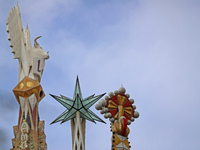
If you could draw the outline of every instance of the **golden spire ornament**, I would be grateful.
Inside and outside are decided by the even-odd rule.
[[[130,144],[129,146],[128,136],[130,132],[130,130],[128,127],[135,119],[139,117],[139,114],[136,110],[135,112],[136,106],[131,104],[135,103],[133,99],[129,99],[130,95],[129,94],[125,94],[126,91],[124,87],[122,87],[115,91],[113,92],[115,93],[111,92],[110,91],[109,96],[105,96],[105,99],[100,100],[100,102],[96,104],[95,108],[100,111],[101,114],[104,114],[104,116],[107,120],[108,117],[111,124],[112,138],[111,142],[112,142],[111,150],[130,150]]]

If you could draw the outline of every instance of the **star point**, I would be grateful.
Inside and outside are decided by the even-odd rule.
[[[74,92],[73,99],[71,99],[63,95],[57,96],[50,94],[50,96],[51,96],[66,108],[68,109],[63,112],[63,113],[54,120],[51,124],[62,121],[61,122],[61,124],[71,119],[77,118],[76,117],[76,112],[79,111],[82,118],[90,121],[96,123],[95,121],[100,121],[98,122],[106,123],[93,112],[89,109],[93,104],[97,102],[100,98],[106,94],[106,93],[95,96],[95,94],[94,94],[83,99],[79,82],[78,75],[77,78]]]

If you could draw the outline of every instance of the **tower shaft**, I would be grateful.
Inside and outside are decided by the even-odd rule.
[[[12,139],[12,143],[13,147],[11,150],[35,150],[39,149],[42,150],[46,150],[47,148],[46,140],[46,136],[44,132],[44,121],[40,121],[39,113],[38,111],[38,107],[40,100],[44,97],[44,93],[40,84],[38,81],[28,77],[26,77],[21,81],[19,82],[17,86],[13,89],[13,91],[17,100],[19,103],[19,112],[18,125],[14,127],[14,134],[15,138]]]
[[[72,141],[72,150],[85,150],[85,133],[86,123],[85,119],[81,118],[80,112],[78,110],[76,113],[76,118],[72,119],[71,120],[71,125]]]

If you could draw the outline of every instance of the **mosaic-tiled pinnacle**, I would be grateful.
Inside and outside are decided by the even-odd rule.
[[[86,119],[92,122],[97,123],[94,121],[98,121],[104,123],[106,123],[105,122],[89,109],[92,105],[98,101],[101,97],[105,95],[105,93],[97,96],[94,96],[95,94],[83,99],[81,91],[78,76],[77,78],[74,93],[73,99],[71,99],[62,95],[61,96],[61,97],[49,94],[51,95],[51,96],[66,108],[68,109],[63,112],[63,113],[54,120],[51,124],[58,122],[64,123],[65,122],[71,119],[77,118],[76,117],[76,112],[79,111],[81,115],[81,118]]]

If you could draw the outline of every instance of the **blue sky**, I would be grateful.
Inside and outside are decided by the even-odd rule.
[[[48,95],[50,93],[56,95],[62,94],[68,97],[73,97],[74,88],[77,74],[79,77],[83,98],[95,93],[97,95],[110,92],[116,90],[123,85],[131,96],[135,101],[136,109],[140,114],[140,118],[130,125],[131,132],[129,136],[131,144],[133,150],[175,150],[179,149],[184,150],[199,150],[200,128],[200,103],[199,99],[200,95],[200,58],[200,16],[200,0],[126,0],[122,1],[118,0],[112,0],[108,1],[104,0],[89,0],[85,1],[77,0],[18,0],[20,8],[24,28],[28,24],[30,29],[32,44],[35,37],[41,35],[43,36],[38,41],[45,51],[49,51],[50,59],[46,61],[46,65],[41,84],[47,96],[39,104],[40,119],[46,122],[45,131],[47,138],[48,150],[65,149],[71,149],[71,136],[70,121],[60,125],[59,123],[50,125],[53,120],[65,110],[65,108]],[[17,0],[1,0],[0,11],[0,67],[1,71],[0,88],[0,140],[1,150],[3,150],[11,148],[11,139],[14,138],[12,127],[17,125],[19,106],[11,90],[18,84],[18,60],[14,60],[7,38],[6,27],[6,20],[9,10],[16,5]],[[107,124],[86,122],[86,150],[93,150],[110,149],[111,144],[110,140],[111,134],[108,121],[92,106],[92,110],[107,122]]]

